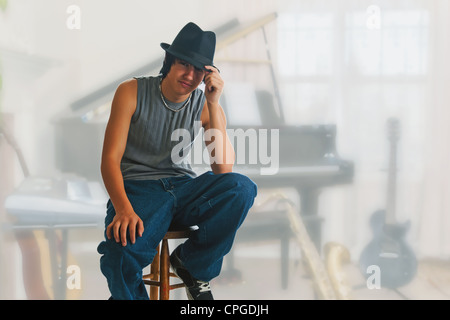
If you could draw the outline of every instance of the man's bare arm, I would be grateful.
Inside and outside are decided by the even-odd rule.
[[[137,232],[138,236],[142,236],[144,229],[142,220],[137,215],[131,205],[125,192],[123,177],[120,168],[121,160],[125,150],[130,122],[133,114],[136,108],[137,84],[137,80],[131,80],[121,83],[116,91],[112,104],[110,117],[106,128],[101,161],[101,171],[103,180],[106,188],[116,212],[116,214],[111,224],[107,226],[106,233],[109,240],[113,235],[116,242],[121,242],[124,247],[127,242],[126,237],[128,229],[130,237],[131,243],[135,242]]]
[[[205,77],[205,92],[206,100],[201,117],[202,123],[205,130],[205,143],[207,147],[214,141],[214,149],[210,150],[211,156],[214,160],[211,164],[212,171],[215,173],[223,173],[232,172],[235,158],[235,153],[226,131],[226,118],[223,110],[219,103],[219,98],[222,93],[224,84],[217,69],[216,68],[207,66],[207,68],[212,71]]]

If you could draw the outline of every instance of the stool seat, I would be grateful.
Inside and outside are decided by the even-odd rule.
[[[192,232],[198,229],[198,227],[196,226],[192,226],[185,228],[175,226],[171,226],[165,235],[163,239],[179,239],[188,238]]]
[[[169,300],[170,296],[170,290],[185,287],[184,283],[180,283],[170,284],[170,277],[177,277],[175,274],[170,272],[169,250],[168,239],[181,239],[188,238],[192,232],[198,229],[198,226],[183,227],[171,225],[163,238],[156,248],[157,252],[150,266],[150,273],[143,275],[144,284],[150,285],[150,300],[158,300],[158,286],[159,288],[159,300]]]

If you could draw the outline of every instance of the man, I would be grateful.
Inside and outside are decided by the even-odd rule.
[[[220,274],[223,257],[231,249],[235,234],[253,203],[257,190],[256,185],[245,176],[232,172],[234,161],[234,151],[226,133],[226,118],[219,102],[224,83],[217,68],[213,66],[216,38],[213,32],[203,30],[193,23],[188,23],[179,33],[171,44],[162,43],[161,47],[167,52],[159,77],[138,77],[121,83],[116,90],[105,134],[101,167],[102,177],[110,198],[107,205],[105,240],[100,243],[98,250],[101,255],[100,267],[107,280],[112,299],[149,299],[142,278],[142,270],[152,262],[157,246],[172,223],[181,226],[199,226],[192,236],[174,250],[170,257],[171,267],[186,285],[187,298],[197,300],[213,300],[209,282]],[[172,139],[174,130],[188,130],[191,139],[183,151],[187,153],[200,129],[195,125],[200,122],[205,131],[205,145],[214,147],[210,152],[211,170],[198,176],[186,161],[174,161],[173,148],[180,142]],[[205,85],[204,92],[198,87],[203,81]],[[213,137],[206,138],[208,132],[214,132]]]

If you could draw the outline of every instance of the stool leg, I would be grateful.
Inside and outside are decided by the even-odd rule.
[[[151,267],[152,280],[157,281],[159,281],[160,275],[160,247],[158,243],[157,250],[157,251],[152,262]],[[150,300],[158,300],[158,288],[155,286],[150,286]]]
[[[161,251],[160,270],[160,284],[161,282],[160,289],[160,300],[169,300],[169,290],[170,292],[169,284],[170,286],[169,279],[169,251],[168,240],[163,238]]]

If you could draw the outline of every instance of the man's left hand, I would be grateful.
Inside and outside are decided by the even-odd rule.
[[[219,72],[215,67],[209,66],[205,66],[206,69],[210,70],[205,77],[205,96],[208,104],[219,104],[219,99],[222,93],[224,85],[224,82]]]

